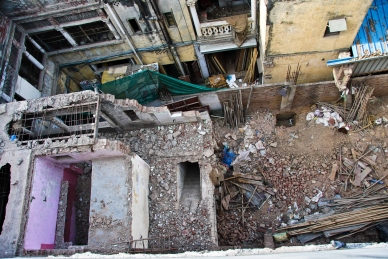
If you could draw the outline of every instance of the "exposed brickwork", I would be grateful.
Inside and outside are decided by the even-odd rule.
[[[365,80],[368,85],[375,88],[374,89],[373,95],[378,97],[380,96],[384,96],[388,95],[388,74],[383,74],[381,75],[370,76],[354,78],[353,77],[352,82],[360,82],[364,80]]]

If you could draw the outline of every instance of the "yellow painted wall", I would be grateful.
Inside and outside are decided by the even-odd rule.
[[[319,51],[327,51],[350,47],[368,10],[372,0],[298,0],[296,1],[275,2],[274,7],[270,10],[269,15],[271,26],[268,37],[267,56],[272,55]],[[328,21],[332,19],[338,19],[340,18],[346,18],[347,26],[347,31],[342,31],[339,35],[327,37],[323,37],[326,27]]]
[[[78,84],[82,81],[87,80],[91,80],[95,79],[94,71],[87,65],[76,65],[78,66],[74,66],[70,67],[73,69],[65,68],[63,68],[64,72],[77,84]]]
[[[298,63],[301,65],[301,72],[297,82],[298,84],[323,81],[328,81],[333,80],[332,68],[327,67],[326,62],[328,60],[337,58],[338,54],[338,51],[332,51],[328,52],[324,52],[309,54],[299,54],[283,56],[280,56],[272,58],[274,67],[264,67],[264,75],[271,75],[272,79],[265,79],[265,83],[275,83],[282,82],[286,81],[286,77],[287,73],[288,65],[291,65],[291,71],[295,71]]]
[[[140,53],[141,57],[143,60],[144,64],[157,63],[159,63],[159,65],[164,65],[173,64],[174,62],[173,57],[169,49],[163,49],[165,50],[161,50],[149,52],[144,52]],[[192,44],[190,45],[176,48],[178,54],[181,62],[185,62],[192,61],[196,60],[195,51],[193,46]]]

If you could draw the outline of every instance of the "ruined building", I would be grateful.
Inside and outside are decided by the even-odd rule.
[[[2,103],[89,89],[90,85],[103,83],[136,71],[143,65],[158,64],[153,69],[169,76],[202,85],[209,77],[220,74],[233,75],[242,82],[262,84],[283,83],[289,66],[295,69],[298,64],[302,67],[298,83],[308,83],[332,80],[338,77],[340,81],[345,76],[338,71],[333,74],[332,66],[337,67],[341,64],[328,61],[353,55],[355,59],[386,55],[386,36],[384,32],[384,10],[382,1],[353,1],[351,5],[345,1],[279,1],[255,0],[243,1],[171,0],[165,1],[151,0],[147,1],[133,0],[113,1],[109,0],[55,1],[32,0],[30,1],[0,2],[1,26],[0,36],[1,42],[0,84]],[[375,39],[382,45],[380,54],[374,51]],[[378,72],[387,71],[387,64],[379,65]],[[357,35],[366,35],[362,30],[370,32],[369,36],[361,38]],[[357,53],[368,51],[373,54]],[[364,46],[362,50],[356,46]],[[371,46],[369,50],[367,41]]]
[[[70,1],[48,0],[0,1],[0,4],[0,176],[0,256],[35,255],[49,250],[63,254],[85,251],[111,252],[126,251],[137,248],[161,251],[208,249],[218,245],[213,183],[210,178],[215,162],[213,129],[208,111],[222,111],[222,105],[238,92],[244,108],[289,109],[311,105],[316,101],[332,102],[339,98],[338,90],[354,69],[358,69],[354,75],[364,75],[370,72],[385,73],[388,67],[386,55],[386,36],[376,22],[382,1],[376,0],[346,2],[342,0],[279,1],[263,0],[236,1],[174,0],[88,0]],[[198,84],[217,74],[234,74],[237,78],[253,78],[257,86],[198,94],[196,102],[207,107],[207,111],[172,111],[166,107],[143,106],[136,100],[120,99],[108,94],[98,94],[87,90],[109,78],[128,76],[146,66],[169,76]],[[301,68],[298,82],[286,96],[280,95],[289,65],[294,69],[299,64]],[[374,96],[388,95],[387,73],[366,78],[374,88]],[[370,34],[372,40],[385,39],[379,54],[366,47],[369,37],[360,38],[363,31],[381,34]],[[361,69],[366,64],[376,65],[377,70]],[[352,53],[346,53],[353,44]]]
[[[1,128],[6,130],[1,132],[1,174],[0,181],[2,193],[0,204],[1,227],[0,242],[0,256],[28,255],[47,250],[65,254],[87,250],[104,252],[115,251],[126,251],[130,248],[161,249],[167,251],[191,249],[207,249],[217,244],[215,209],[213,196],[214,186],[209,176],[214,162],[211,120],[207,112],[202,113],[195,111],[170,113],[166,107],[159,108],[142,106],[133,100],[117,100],[111,95],[97,95],[91,91],[25,101],[2,104],[0,118]]]

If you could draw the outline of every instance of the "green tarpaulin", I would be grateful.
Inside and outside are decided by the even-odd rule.
[[[135,74],[100,85],[99,87],[102,92],[114,95],[116,99],[135,99],[142,105],[160,98],[159,91],[161,88],[165,88],[172,95],[185,95],[218,90],[190,83],[164,75],[154,71],[149,70],[145,70]]]

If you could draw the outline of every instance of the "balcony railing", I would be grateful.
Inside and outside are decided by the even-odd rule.
[[[232,27],[225,21],[214,21],[216,22],[211,22],[201,23],[200,26],[203,38],[210,38],[226,36],[231,36],[232,32]],[[248,34],[249,34],[253,33],[252,28],[253,20],[250,18],[248,18]]]

